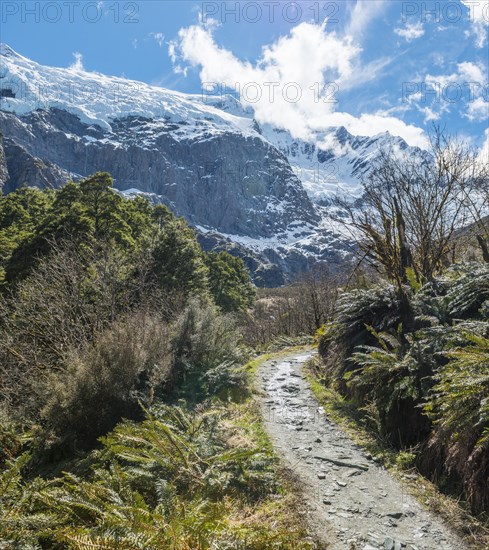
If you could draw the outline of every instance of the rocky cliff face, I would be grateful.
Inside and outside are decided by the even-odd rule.
[[[13,113],[0,112],[0,126],[6,139],[4,148],[8,169],[8,176],[4,185],[7,192],[25,183],[42,187],[63,185],[70,176],[75,180],[98,171],[109,171],[113,176],[118,190],[136,189],[156,196],[180,215],[185,216],[192,224],[215,229],[225,233],[245,235],[252,237],[269,237],[295,226],[314,228],[319,219],[314,207],[283,154],[258,136],[247,136],[230,132],[179,139],[174,135],[181,127],[165,120],[151,120],[140,117],[129,117],[113,121],[111,131],[81,122],[77,116],[62,109],[36,110],[21,117]]]
[[[7,165],[6,157],[4,149],[4,142],[2,134],[0,134],[0,193],[3,191],[9,178],[9,175]]]
[[[49,188],[58,187],[70,179],[68,172],[57,165],[45,159],[42,159],[32,155],[24,148],[10,138],[4,138],[3,142],[4,162],[5,170],[4,172],[2,189],[4,193],[8,193],[25,184],[41,188]]]

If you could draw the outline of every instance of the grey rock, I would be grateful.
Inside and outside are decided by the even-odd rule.
[[[82,123],[76,115],[57,109],[39,110],[19,117],[10,113],[0,112],[0,122],[4,136],[23,149],[32,157],[39,158],[46,164],[58,166],[61,170],[55,183],[58,187],[66,181],[62,173],[72,173],[80,177],[102,170],[111,172],[119,190],[133,188],[152,193],[194,224],[215,228],[224,233],[247,235],[253,237],[269,237],[282,230],[286,230],[292,221],[298,224],[317,223],[319,219],[300,182],[283,154],[261,138],[223,131],[202,139],[179,139],[174,125],[164,120],[151,120],[140,117],[130,117],[113,121],[111,132]],[[30,173],[28,182],[9,172],[8,188],[12,190],[23,183],[41,186],[43,181],[34,173]]]
[[[402,518],[403,514],[402,512],[390,512],[384,515],[395,519],[399,519]]]
[[[344,462],[344,461],[336,459],[336,458],[319,455],[313,457],[320,460],[329,462],[339,467],[355,468],[364,471],[368,471],[368,466],[361,464]]]
[[[1,193],[7,182],[8,182],[9,176],[7,165],[6,157],[3,145],[3,137],[0,132],[0,191]]]

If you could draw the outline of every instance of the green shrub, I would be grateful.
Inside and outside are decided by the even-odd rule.
[[[407,470],[412,469],[415,465],[416,458],[416,454],[412,452],[406,451],[400,451],[396,457],[396,466],[401,470]]]
[[[327,325],[319,340],[319,353],[325,361],[330,372],[340,380],[347,371],[355,367],[348,359],[357,346],[377,344],[370,328],[377,332],[383,332],[398,328],[400,320],[398,299],[393,286],[386,285],[365,289],[350,290],[341,294],[337,302],[332,322]]]
[[[255,291],[248,272],[242,259],[237,258],[226,252],[211,252],[206,255],[205,259],[209,272],[209,284],[210,290],[216,304],[225,312],[232,312],[245,311],[252,306],[255,295]]]
[[[466,271],[453,285],[448,292],[449,308],[450,314],[452,318],[460,319],[475,318],[480,316],[480,310],[482,306],[489,298],[489,266],[485,265],[470,264],[466,267]]]
[[[174,383],[182,386],[182,391],[193,398],[209,396],[220,392],[229,384],[230,388],[244,387],[245,375],[236,370],[237,365],[244,363],[244,354],[240,344],[240,338],[234,317],[228,314],[221,314],[215,305],[207,300],[193,299],[172,326],[172,348],[174,355]]]
[[[448,437],[452,437],[458,433],[469,433],[474,432],[478,434],[478,445],[485,446],[489,444],[489,338],[464,332],[462,327],[459,333],[465,340],[464,345],[447,351],[443,354],[450,360],[441,367],[435,377],[436,382],[425,409],[430,415],[440,430]]]
[[[123,417],[135,417],[139,409],[138,403],[149,404],[153,399],[155,390],[170,377],[171,365],[168,330],[164,322],[157,316],[139,312],[114,323],[91,344],[87,344],[78,350],[73,349],[67,354],[65,367],[49,374],[45,386],[45,404],[41,411],[41,417],[45,426],[61,438],[74,438],[78,444],[93,443],[96,438],[110,430]]]
[[[49,481],[36,479],[27,484],[22,479],[21,471],[28,459],[27,454],[12,462],[0,476],[0,539],[6,541],[9,548],[80,548],[93,547],[156,550],[167,548],[178,550],[209,549],[220,542],[231,539],[241,545],[244,541],[243,534],[227,519],[248,505],[277,491],[273,459],[254,448],[244,445],[232,447],[228,444],[226,423],[232,420],[229,410],[205,409],[198,413],[187,412],[183,407],[158,405],[150,409],[141,423],[123,422],[102,440],[104,447],[92,455],[92,473],[88,477],[66,472],[62,478]],[[279,537],[284,540],[284,534],[260,526],[261,534],[254,548],[265,550]]]

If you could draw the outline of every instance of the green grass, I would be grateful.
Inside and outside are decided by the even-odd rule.
[[[256,375],[257,372],[260,366],[267,361],[273,357],[274,357],[274,353],[269,353],[261,355],[260,356],[252,360],[244,366],[245,371],[252,375]]]

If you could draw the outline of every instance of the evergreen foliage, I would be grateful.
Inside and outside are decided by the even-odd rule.
[[[5,244],[0,262],[4,274],[0,304],[0,398],[15,416],[40,424],[49,436],[50,444],[87,447],[124,417],[135,418],[141,413],[140,404],[148,405],[159,391],[162,395],[187,378],[199,384],[200,396],[214,393],[214,387],[232,379],[239,388],[243,384],[235,369],[242,356],[232,314],[243,309],[244,303],[237,300],[226,302],[226,319],[215,306],[212,288],[225,287],[225,296],[248,296],[252,288],[249,276],[243,266],[225,253],[219,253],[220,264],[230,267],[230,272],[216,268],[209,272],[205,255],[198,244],[193,231],[182,218],[177,218],[163,205],[153,206],[145,199],[126,200],[113,189],[111,177],[105,173],[98,173],[78,184],[69,183],[60,190],[47,192],[24,188],[0,198],[0,238]]]
[[[250,280],[243,261],[225,252],[211,252],[206,255],[206,264],[209,271],[210,289],[212,295],[216,303],[224,312],[241,311],[246,311],[253,303],[255,292]]]
[[[301,534],[278,529],[276,524],[258,524],[249,530],[246,525],[247,506],[278,494],[280,490],[274,471],[274,460],[267,451],[259,450],[248,445],[231,446],[231,436],[247,431],[237,427],[235,412],[221,408],[205,408],[197,413],[188,412],[185,407],[158,405],[148,410],[142,422],[123,422],[102,440],[103,448],[89,456],[90,473],[64,473],[61,477],[48,480],[37,478],[25,483],[23,473],[30,456],[26,453],[10,460],[0,476],[0,541],[9,548],[116,548],[154,550],[169,548],[181,550],[215,548],[231,548],[244,544],[255,550],[309,548],[300,538]]]
[[[242,367],[246,357],[237,323],[238,317],[252,304],[253,287],[242,261],[223,253],[205,255],[191,228],[162,205],[153,206],[143,198],[127,200],[114,191],[109,174],[99,173],[77,184],[70,182],[58,191],[43,191],[25,188],[0,198],[0,497],[0,548],[24,549],[117,548],[232,549],[243,545],[254,550],[311,548],[297,522],[280,510],[285,526],[277,525],[272,509],[280,509],[282,493],[269,444],[259,430],[259,420],[249,400],[249,380]]]

